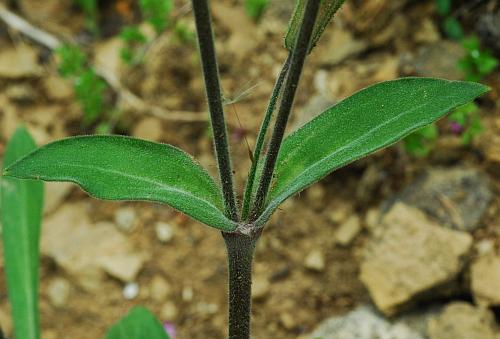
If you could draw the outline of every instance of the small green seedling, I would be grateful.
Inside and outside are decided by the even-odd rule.
[[[142,58],[140,52],[141,47],[147,42],[146,36],[141,32],[137,26],[127,26],[122,29],[120,36],[123,41],[124,45],[120,51],[120,56],[122,60],[127,64],[132,66],[142,63]]]
[[[12,307],[14,330],[16,338],[31,339],[40,339],[38,300],[39,282],[39,245],[43,203],[43,182],[31,180],[20,180],[8,177],[2,177],[0,184],[0,211],[3,228],[2,233],[8,294],[9,300]],[[18,128],[7,146],[3,161],[3,168],[5,168],[37,148],[35,143],[25,128]]]
[[[267,222],[281,203],[341,167],[396,142],[414,131],[439,119],[452,109],[465,104],[488,91],[486,86],[476,83],[427,78],[407,78],[379,83],[364,89],[328,109],[286,137],[285,131],[306,57],[313,50],[326,26],[344,0],[299,0],[286,34],[285,45],[289,52],[275,86],[258,135],[246,186],[239,202],[233,184],[233,174],[209,9],[207,0],[192,1],[210,115],[220,185],[187,153],[173,146],[121,136],[82,136],[60,140],[40,148],[7,168],[3,175],[19,178],[52,181],[72,181],[97,198],[111,200],[142,200],[167,204],[200,222],[221,231],[227,249],[229,272],[229,339],[248,339],[250,335],[251,283],[252,264],[255,247]],[[271,135],[265,149],[266,136],[276,108],[276,113]]]
[[[455,40],[459,40],[463,38],[463,31],[462,27],[460,23],[455,16],[452,15],[452,0],[436,0],[436,6],[438,14],[443,18],[442,29],[450,39]]]
[[[245,0],[244,4],[246,12],[253,20],[258,21],[260,20],[265,10],[268,6],[269,4],[269,0]]]
[[[169,18],[173,7],[173,0],[140,0],[139,3],[143,19],[150,23],[159,35],[167,26],[169,22]]]
[[[70,45],[64,45],[56,51],[60,59],[59,71],[62,76],[71,80],[74,85],[75,95],[77,100],[80,104],[84,113],[83,121],[85,125],[89,125],[95,122],[103,114],[105,104],[104,97],[107,86],[105,82],[98,76],[93,68],[87,66],[87,58],[84,52],[78,46]]]
[[[479,40],[475,35],[462,40],[462,44],[467,54],[459,61],[458,65],[459,69],[463,71],[465,80],[470,81],[480,81],[485,77],[493,72],[497,68],[499,61],[493,56],[489,50],[482,49]]]

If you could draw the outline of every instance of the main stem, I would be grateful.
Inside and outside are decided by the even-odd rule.
[[[252,263],[255,246],[260,234],[250,236],[233,233],[223,233],[228,256],[229,292],[229,339],[248,339],[250,336],[251,295],[252,269]]]
[[[219,75],[213,38],[210,12],[207,0],[192,0],[192,5],[195,18],[196,27],[204,77],[213,134],[216,155],[226,210],[226,215],[234,221],[238,221],[238,213],[236,200],[233,183],[233,178],[225,120],[219,80]]]
[[[306,6],[297,40],[291,56],[291,62],[289,72],[285,83],[280,107],[277,116],[272,136],[270,141],[265,163],[256,195],[255,202],[250,217],[250,222],[256,221],[261,211],[265,201],[273,175],[279,151],[281,145],[288,120],[293,104],[297,87],[299,82],[305,60],[308,53],[312,34],[319,9],[320,4],[320,0],[308,0]]]

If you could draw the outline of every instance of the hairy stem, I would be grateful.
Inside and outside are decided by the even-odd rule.
[[[297,87],[302,71],[305,59],[308,53],[312,34],[319,9],[320,4],[320,0],[308,0],[295,46],[294,50],[292,51],[290,69],[285,83],[281,102],[266,158],[258,189],[256,195],[255,202],[250,217],[251,222],[255,221],[258,217],[264,204],[273,175],[279,150],[281,145],[288,120],[293,104]]]
[[[260,234],[251,236],[243,235],[235,233],[223,233],[228,256],[229,284],[229,339],[248,339],[250,336],[251,295],[252,269],[252,263],[255,246]]]
[[[247,183],[244,194],[242,213],[242,220],[246,219],[248,215],[251,201],[251,197],[255,179],[258,162],[260,157],[269,125],[275,109],[276,103],[280,94],[282,86],[289,69],[291,59],[289,54],[281,70],[275,85],[263,120],[259,131],[253,155],[253,161],[249,173]]]
[[[238,221],[238,214],[236,200],[233,183],[233,178],[225,120],[219,80],[219,75],[214,44],[210,13],[207,0],[192,0],[192,5],[194,13],[199,46],[210,114],[216,155],[226,210],[226,215],[234,221]]]

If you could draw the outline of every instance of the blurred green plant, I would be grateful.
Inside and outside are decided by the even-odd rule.
[[[88,31],[95,35],[99,34],[98,15],[98,7],[97,0],[74,0],[77,6],[81,8],[85,15],[85,26]]]
[[[489,50],[481,48],[480,42],[477,36],[470,36],[470,37],[463,39],[461,43],[467,54],[458,62],[458,67],[464,74],[464,79],[468,81],[480,81],[485,77],[493,72],[499,64],[499,60],[495,58]]]
[[[102,114],[104,110],[104,95],[108,85],[98,76],[93,68],[87,66],[87,57],[80,47],[73,45],[64,45],[55,50],[60,59],[59,66],[59,73],[64,77],[69,79],[73,82],[76,99],[81,106],[84,113],[83,121],[85,125],[89,125],[95,122]]]
[[[141,47],[147,42],[146,36],[141,32],[137,26],[127,26],[122,29],[120,36],[123,41],[124,45],[120,51],[120,57],[126,64],[131,65],[136,65],[142,62],[142,57],[140,51]]]
[[[463,38],[463,31],[462,27],[460,23],[455,16],[452,15],[452,0],[436,0],[436,7],[438,14],[444,19],[441,26],[443,30],[450,39],[457,40]]]
[[[430,153],[434,146],[435,142],[439,136],[439,132],[438,128],[436,124],[431,124],[411,134],[404,139],[404,143],[405,149],[408,153],[414,156],[421,157],[425,157]]]
[[[259,21],[261,18],[265,10],[268,6],[269,4],[269,0],[245,0],[244,4],[245,10],[248,16],[250,17],[255,21]]]
[[[173,0],[140,0],[139,3],[142,15],[144,20],[150,23],[159,35],[167,26],[169,19],[173,6]]]

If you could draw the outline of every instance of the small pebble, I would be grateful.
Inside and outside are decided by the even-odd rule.
[[[182,291],[182,299],[187,302],[191,301],[193,298],[194,293],[192,288],[190,287],[185,287]]]
[[[354,215],[350,217],[343,223],[340,226],[335,233],[335,242],[342,246],[349,246],[361,230],[361,223],[359,217]]]
[[[154,301],[159,302],[163,301],[168,296],[171,291],[171,287],[167,281],[163,278],[160,276],[156,276],[152,279],[151,284],[151,297]]]
[[[178,311],[176,306],[173,302],[169,301],[162,306],[160,314],[163,319],[172,320],[176,319],[177,315],[178,315]]]
[[[217,304],[213,303],[208,303],[202,302],[197,304],[197,310],[200,314],[207,315],[212,315],[216,313],[217,313],[219,308]]]
[[[263,277],[256,276],[253,281],[252,286],[251,295],[253,299],[261,299],[265,297],[269,292],[270,286],[270,284],[267,278]]]
[[[140,289],[138,283],[134,282],[130,282],[132,283],[127,283],[124,287],[122,292],[123,296],[126,300],[131,300],[137,297],[139,293]]]
[[[70,292],[71,287],[69,282],[65,279],[61,278],[55,278],[49,283],[47,291],[48,298],[51,304],[56,307],[61,307],[65,305],[68,299]]]
[[[155,224],[155,230],[157,238],[163,243],[167,243],[169,242],[173,239],[174,233],[173,228],[170,224],[163,222],[159,222]]]
[[[325,261],[323,253],[319,250],[316,249],[309,253],[305,259],[305,267],[311,270],[320,272],[324,270],[325,266]]]
[[[136,213],[134,209],[130,207],[121,207],[115,212],[115,216],[114,219],[117,226],[122,232],[129,233],[132,231],[135,225],[136,217]]]

